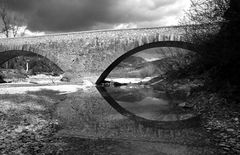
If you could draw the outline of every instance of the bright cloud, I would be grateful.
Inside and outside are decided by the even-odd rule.
[[[113,29],[126,29],[133,28],[137,28],[137,25],[132,23],[128,23],[126,24],[119,24],[114,26]]]
[[[32,33],[36,31],[41,32],[63,32],[87,30],[100,29],[107,29],[112,28],[117,29],[143,27],[150,27],[172,25],[178,24],[178,20],[183,14],[183,9],[189,8],[190,0],[20,0],[7,0],[9,7],[12,11],[18,14],[24,15],[26,19],[27,28],[30,32],[25,31],[30,35],[36,35]],[[44,33],[35,33],[40,35]]]

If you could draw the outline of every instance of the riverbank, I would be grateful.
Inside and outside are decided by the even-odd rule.
[[[1,100],[0,104],[1,124],[0,131],[1,141],[0,154],[7,154],[75,154],[79,153],[86,154],[130,154],[153,154],[171,151],[172,154],[184,154],[188,153],[193,154],[214,154],[214,148],[208,148],[204,142],[195,140],[201,137],[206,137],[203,132],[199,133],[193,129],[185,130],[170,130],[164,131],[151,129],[136,126],[132,121],[123,117],[108,105],[99,94],[94,86],[88,86],[86,82],[84,85],[68,85],[71,90],[66,92],[62,87],[67,85],[57,86],[4,87],[0,92]],[[115,119],[111,116],[120,116]],[[97,134],[92,137],[91,134]]]
[[[54,117],[55,109],[58,104],[65,99],[67,94],[76,92],[79,90],[84,90],[93,85],[88,81],[83,80],[80,85],[76,84],[64,83],[37,84],[27,83],[5,83],[0,85],[0,150],[0,154],[57,154],[61,153],[61,149],[65,143],[59,138],[53,137],[59,129],[59,120]]]
[[[122,149],[120,144],[126,146],[126,143],[119,142],[119,140],[113,140],[109,139],[103,140],[92,138],[78,138],[60,137],[55,135],[62,126],[58,119],[53,117],[57,106],[65,100],[69,93],[70,97],[66,102],[73,103],[74,98],[73,99],[74,93],[82,92],[83,91],[88,92],[88,89],[95,86],[90,81],[85,80],[80,84],[66,84],[36,85],[37,84],[16,86],[4,84],[0,89],[1,99],[0,108],[0,115],[1,121],[0,130],[0,139],[1,143],[0,150],[1,154],[31,154],[35,153],[40,154],[60,154],[66,152],[80,153],[78,152],[86,153],[99,151],[106,154],[111,153],[111,149],[115,148]],[[239,137],[240,133],[239,128],[239,113],[237,108],[215,93],[211,93],[201,88],[201,82],[185,80],[180,80],[167,83],[161,82],[165,87],[177,92],[179,88],[185,88],[188,99],[181,106],[191,109],[200,114],[202,119],[202,127],[208,132],[211,143],[216,145],[215,147],[223,154],[239,154]],[[194,85],[198,87],[189,90],[189,87]],[[74,147],[69,145],[78,142],[78,146],[74,145]],[[135,145],[137,144],[133,142],[126,142]],[[88,147],[95,147],[92,151]],[[108,150],[107,143],[111,146]],[[74,103],[79,108],[78,103]],[[83,116],[87,118],[92,116]],[[80,101],[86,101],[81,99]],[[147,144],[141,144],[141,146]],[[91,111],[91,106],[89,110]]]
[[[208,132],[213,136],[211,140],[220,148],[222,153],[225,154],[240,154],[240,123],[239,118],[240,120],[239,104],[232,102],[227,101],[226,99],[220,96],[216,93],[211,93],[207,91],[202,91],[198,92],[194,92],[190,98],[189,101],[195,110],[202,114],[202,124],[206,130]]]
[[[59,150],[60,145],[62,145],[60,140],[53,137],[54,133],[57,131],[58,125],[58,121],[53,118],[52,113],[56,105],[61,99],[56,92],[52,91],[44,92],[28,92],[25,94],[9,94],[8,92],[4,93],[5,88],[0,88],[1,92],[0,99],[0,121],[1,119],[0,128],[0,154],[39,154],[43,153],[46,154],[57,153],[61,150]],[[46,96],[47,93],[50,96]],[[13,90],[16,88],[12,88]]]
[[[168,80],[162,81],[162,87],[167,88],[171,92],[177,92],[181,89],[185,90],[185,92],[187,99],[181,106],[194,111],[199,114],[200,114],[201,118],[201,123],[204,129],[211,135],[212,135],[211,139],[212,143],[216,145],[216,146],[222,154],[240,154],[240,113],[239,111],[240,107],[239,103],[235,100],[231,100],[224,97],[219,93],[208,90],[204,84],[203,78],[197,77],[191,79],[188,77],[184,79]],[[229,91],[228,89],[224,91]]]

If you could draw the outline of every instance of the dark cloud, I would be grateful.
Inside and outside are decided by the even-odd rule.
[[[174,4],[178,0],[0,0],[2,3],[3,1],[8,4],[9,9],[19,14],[23,14],[25,16],[28,28],[33,31],[66,31],[89,30],[96,27],[98,25],[104,25],[107,27],[116,24],[125,23],[148,22],[155,21],[168,15],[169,10],[163,11],[165,10],[161,8],[166,8]],[[175,12],[179,10],[170,10],[170,12]]]

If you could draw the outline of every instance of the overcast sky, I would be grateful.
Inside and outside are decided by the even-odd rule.
[[[33,32],[44,32],[48,33],[55,32],[66,32],[87,30],[100,29],[125,28],[146,27],[164,26],[171,25],[177,25],[179,17],[181,17],[183,13],[183,9],[189,7],[190,0],[0,0],[6,2],[10,10],[20,15],[24,15],[26,19],[26,24],[28,29]]]

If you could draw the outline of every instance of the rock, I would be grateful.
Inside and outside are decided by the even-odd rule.
[[[77,81],[81,81],[78,79],[81,79],[81,76],[77,74],[71,70],[67,70],[63,75],[63,77],[61,81],[69,82],[72,81],[70,82]]]
[[[64,77],[60,79],[60,81],[65,82],[70,82],[70,79],[68,77]]]
[[[180,85],[176,83],[173,84],[174,87],[178,87]]]
[[[23,127],[19,126],[16,130],[15,128],[15,132],[20,133],[23,131]]]
[[[226,130],[229,132],[233,132],[235,130],[230,128]]]
[[[186,102],[181,102],[183,103],[178,104],[178,106],[183,107],[185,107],[186,106]]]
[[[240,120],[236,117],[235,119],[234,117],[234,121],[238,121]]]
[[[1,76],[0,74],[0,83],[6,83],[6,80],[5,82]]]
[[[29,83],[36,84],[38,84],[38,82],[33,81],[29,81]]]

